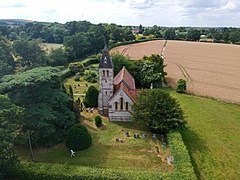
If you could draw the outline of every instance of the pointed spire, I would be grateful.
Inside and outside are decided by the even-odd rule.
[[[112,59],[108,50],[107,45],[105,38],[104,37],[104,41],[105,45],[103,51],[102,56],[100,60],[99,68],[113,68]]]

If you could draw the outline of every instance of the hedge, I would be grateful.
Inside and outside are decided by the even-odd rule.
[[[19,179],[26,180],[30,179],[39,180],[48,180],[60,179],[58,180],[77,179],[96,179],[100,180],[107,179],[130,179],[128,180],[137,179],[141,180],[151,179],[155,180],[165,179],[169,179],[169,173],[154,172],[142,171],[132,171],[108,169],[99,168],[83,166],[70,165],[66,164],[61,164],[41,163],[22,163],[20,169],[13,175]]]
[[[183,180],[186,179],[192,180],[197,179],[195,174],[194,171],[189,154],[183,141],[180,132],[171,132],[168,134],[168,138],[169,146],[170,150],[173,157],[174,172],[170,175],[170,179],[179,179]]]

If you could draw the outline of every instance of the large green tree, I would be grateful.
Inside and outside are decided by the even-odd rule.
[[[18,58],[18,61],[21,67],[28,69],[34,68],[35,67],[42,66],[46,65],[47,61],[47,57],[46,53],[43,49],[41,45],[39,40],[31,40],[21,38],[13,42],[13,48],[15,56]]]
[[[133,106],[133,110],[132,117],[135,121],[144,123],[150,128],[152,132],[159,133],[165,133],[172,129],[176,129],[182,127],[185,123],[183,115],[183,111],[181,110],[180,105],[176,102],[177,101],[173,98],[167,93],[159,89],[148,89],[150,90],[145,90],[140,93],[137,97],[135,104]]]
[[[59,69],[50,67],[40,67],[13,75],[9,75],[2,78],[0,85],[0,93],[8,93],[9,98],[16,104],[24,108],[23,117],[19,123],[22,127],[23,136],[26,140],[26,136],[27,131],[30,131],[32,136],[33,144],[50,146],[57,143],[62,141],[65,137],[67,130],[73,125],[77,122],[76,116],[73,112],[72,99],[64,93],[61,89],[61,85],[59,81]],[[25,141],[20,143],[26,143]]]
[[[199,30],[195,29],[190,29],[187,34],[187,35],[186,39],[190,41],[199,41],[201,36],[201,32]]]
[[[84,100],[83,102],[86,107],[97,107],[98,103],[98,96],[99,92],[97,88],[93,86],[90,86],[87,91],[86,94],[85,98],[84,96]]]
[[[146,55],[143,59],[143,64],[141,72],[143,78],[142,81],[150,86],[151,83],[155,88],[159,87],[163,87],[162,86],[164,82],[164,77],[166,74],[166,72],[164,72],[164,67],[167,65],[164,65],[164,61],[162,57],[160,55],[156,54],[152,54],[152,55],[148,57]]]

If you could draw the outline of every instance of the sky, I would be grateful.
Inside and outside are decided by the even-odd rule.
[[[68,21],[73,21],[86,20],[96,24],[101,23],[114,23],[122,25],[137,25],[141,24],[144,26],[151,26],[155,25],[162,26],[180,26],[223,27],[240,27],[240,0],[0,0],[0,19],[27,19],[36,21],[51,22],[57,22],[64,23]]]

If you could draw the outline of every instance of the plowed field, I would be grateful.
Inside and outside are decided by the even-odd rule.
[[[186,79],[188,83],[188,91],[197,95],[206,96],[229,102],[240,103],[240,46],[238,45],[221,44],[178,41],[168,41],[164,50],[165,64],[167,64],[166,70],[168,74],[167,79],[170,85],[174,86],[176,81],[181,78]],[[117,47],[111,50],[121,52],[123,51],[125,55],[129,55],[133,59],[139,59],[146,55],[150,55],[154,53],[160,54],[163,48],[164,40],[159,40],[157,41],[153,41],[129,45]]]

